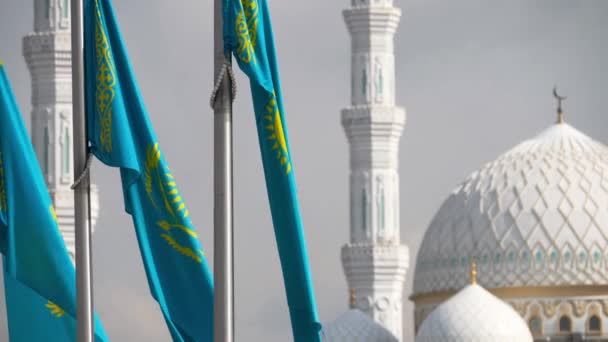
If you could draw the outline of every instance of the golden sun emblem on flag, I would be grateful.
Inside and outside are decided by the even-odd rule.
[[[49,310],[51,314],[57,318],[60,318],[65,315],[65,310],[56,304],[49,300],[45,306]]]
[[[272,149],[276,153],[276,157],[281,166],[285,168],[285,173],[289,174],[292,169],[286,140],[280,112],[277,103],[275,95],[273,93],[272,97],[266,106],[266,115],[263,116],[266,124],[265,128],[268,132],[267,139],[273,142]]]
[[[181,196],[173,175],[161,165],[162,154],[159,147],[158,142],[148,148],[146,156],[144,179],[146,192],[154,208],[160,213],[162,218],[157,221],[156,225],[163,230],[159,236],[171,247],[179,253],[190,258],[198,263],[202,262],[204,256],[204,252],[197,248],[191,246],[180,244],[173,235],[173,231],[181,232],[193,239],[198,239],[198,236],[190,224],[190,214]]]

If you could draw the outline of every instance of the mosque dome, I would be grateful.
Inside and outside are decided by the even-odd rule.
[[[414,296],[429,293],[448,293],[461,288],[467,283],[465,271],[471,259],[477,260],[481,275],[478,281],[487,288],[586,285],[600,285],[608,283],[608,148],[565,123],[559,123],[550,127],[534,138],[523,142],[472,174],[456,188],[443,204],[430,224],[418,253],[414,284]]]
[[[333,322],[326,326],[323,330],[323,342],[398,342],[398,340],[391,332],[362,312],[356,309],[352,309],[344,313]]]
[[[420,328],[415,342],[532,342],[533,338],[524,321],[510,306],[478,285],[471,284],[439,306],[425,319]]]

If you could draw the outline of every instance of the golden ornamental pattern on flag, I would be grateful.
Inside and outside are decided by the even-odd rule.
[[[112,117],[113,105],[116,95],[116,88],[117,83],[116,72],[107,36],[102,24],[102,18],[99,5],[96,12],[95,41],[97,62],[96,85],[96,106],[101,125],[100,134],[100,140],[102,149],[108,153],[112,151]]]

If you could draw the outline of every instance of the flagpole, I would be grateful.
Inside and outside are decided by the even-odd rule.
[[[75,218],[76,275],[77,299],[77,342],[93,342],[94,331],[93,314],[91,243],[91,233],[89,217],[90,208],[89,193],[89,177],[87,173],[74,190]],[[71,16],[72,64],[72,74],[74,157],[74,175],[79,176],[85,169],[87,154],[86,123],[85,117],[84,80],[83,11],[83,0],[71,0]]]
[[[214,284],[214,342],[233,342],[234,338],[233,281],[233,199],[232,178],[233,174],[232,159],[232,109],[231,90],[229,76],[225,73],[219,88],[214,105]],[[215,80],[219,77],[222,66],[229,56],[225,56],[223,38],[223,0],[214,0],[214,70]]]

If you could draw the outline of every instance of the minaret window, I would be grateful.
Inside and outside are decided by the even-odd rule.
[[[70,139],[69,130],[67,127],[64,129],[63,142],[63,157],[62,155],[63,163],[63,174],[65,175],[69,175],[70,163]]]
[[[368,81],[367,76],[367,71],[365,67],[364,67],[362,71],[361,92],[364,97],[367,97],[367,85]]]
[[[63,18],[68,18],[69,16],[69,0],[63,0],[62,10],[62,14]]]
[[[50,17],[50,0],[45,0],[45,15],[46,19],[49,19]]]
[[[385,214],[384,210],[385,206],[385,202],[384,189],[381,178],[379,178],[378,181],[378,198],[377,203],[378,217],[378,230],[379,236],[380,236],[384,237],[385,221]]]
[[[381,99],[383,95],[383,71],[381,63],[379,59],[376,59],[375,64],[376,89],[376,94],[377,100],[381,100]]]
[[[361,227],[364,232],[367,228],[367,208],[368,202],[366,188],[362,189],[362,201],[361,213],[362,215],[361,220],[362,218]]]
[[[569,317],[565,315],[561,317],[559,321],[559,332],[564,333],[571,332],[572,328],[572,323],[570,317]]]
[[[379,230],[383,232],[385,228],[385,212],[384,214],[385,202],[384,193],[383,191],[380,195],[380,199],[379,208],[380,213]]]

